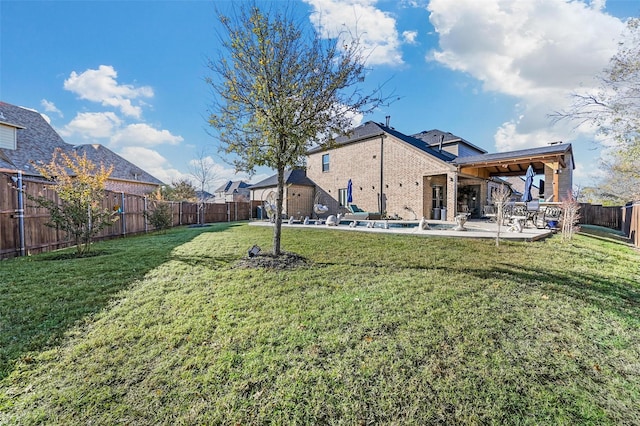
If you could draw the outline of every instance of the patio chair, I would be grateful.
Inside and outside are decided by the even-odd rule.
[[[485,205],[483,208],[483,217],[487,218],[489,222],[495,222],[497,218],[497,214],[496,209],[494,205]]]
[[[354,204],[348,204],[347,208],[349,212],[345,215],[344,219],[357,220],[365,220],[370,219],[368,220],[380,219],[381,217],[380,213],[369,212],[365,211]]]
[[[547,227],[551,229],[556,229],[561,218],[562,212],[562,208],[555,206],[550,206],[545,209],[543,216],[543,224],[545,228]]]

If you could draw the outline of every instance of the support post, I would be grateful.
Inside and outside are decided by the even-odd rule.
[[[23,183],[22,172],[18,170],[17,177],[17,183],[18,197],[18,207],[16,211],[16,215],[18,220],[19,234],[19,246],[20,256],[26,256],[25,238],[24,215],[24,206]]]

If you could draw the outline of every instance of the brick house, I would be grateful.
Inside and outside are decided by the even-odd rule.
[[[284,190],[283,213],[286,217],[293,216],[297,218],[308,216],[311,217],[313,213],[313,205],[316,188],[316,184],[308,178],[304,170],[300,169],[293,169],[285,172],[284,180],[285,184]],[[265,201],[269,197],[270,193],[276,194],[277,190],[277,175],[273,175],[249,187],[251,194],[250,196],[252,201]]]
[[[0,102],[0,172],[14,174],[20,171],[26,176],[40,177],[38,171],[33,167],[32,162],[41,163],[47,163],[51,161],[54,150],[58,148],[69,153],[75,151],[82,155],[86,154],[88,159],[97,164],[103,164],[107,167],[114,166],[113,170],[105,186],[107,190],[138,195],[144,195],[153,191],[163,184],[162,182],[134,164],[126,160],[107,148],[99,144],[89,144],[76,146],[66,143],[38,112],[9,104],[4,102]]]
[[[329,148],[318,147],[309,151],[307,157],[307,176],[316,186],[315,198],[335,213],[347,210],[347,183],[351,178],[353,203],[365,211],[386,213],[389,217],[397,216],[406,219],[427,218],[452,220],[459,211],[469,211],[475,217],[481,216],[483,205],[491,203],[491,190],[504,182],[500,177],[509,176],[523,176],[530,163],[538,175],[544,175],[546,181],[551,183],[550,193],[554,201],[560,201],[572,186],[573,158],[571,144],[560,144],[526,150],[490,154],[460,137],[437,130],[426,131],[410,136],[382,124],[370,121],[353,130],[348,136],[338,138]]]

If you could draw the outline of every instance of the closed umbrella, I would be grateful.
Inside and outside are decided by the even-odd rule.
[[[535,175],[534,169],[531,164],[528,167],[525,177],[525,187],[524,192],[522,196],[521,201],[526,202],[530,202],[533,198],[531,192],[531,188],[533,184],[533,179]]]
[[[353,202],[352,191],[352,180],[350,179],[348,180],[347,189],[347,203],[350,204]]]

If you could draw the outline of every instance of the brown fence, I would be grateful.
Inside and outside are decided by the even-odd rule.
[[[585,203],[581,203],[579,212],[580,216],[579,224],[587,224],[607,227],[612,229],[621,230],[622,228],[622,208],[619,206],[608,206],[596,205]]]
[[[629,204],[622,208],[623,214],[623,224],[622,231],[628,236],[630,240],[636,247],[640,247],[640,201],[638,201]]]
[[[36,196],[44,195],[57,202],[57,194],[53,191],[47,191],[45,185],[40,181],[26,179],[22,180],[23,194],[17,190],[18,177],[2,174],[0,178],[0,258],[40,253],[72,245],[64,232],[44,225],[49,221],[49,212],[45,209],[35,207],[26,195]],[[143,196],[107,191],[101,206],[115,213],[119,218],[114,224],[102,230],[97,239],[105,239],[148,232],[154,229],[146,219],[145,213],[158,201],[151,201]],[[203,216],[206,223],[248,220],[251,217],[255,217],[256,206],[260,203],[238,202],[229,202],[225,204],[207,203],[203,205],[187,202],[165,202],[170,204],[172,213],[174,226],[197,224]]]

